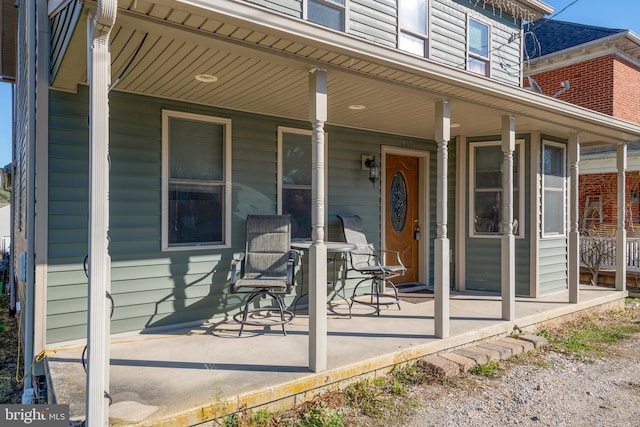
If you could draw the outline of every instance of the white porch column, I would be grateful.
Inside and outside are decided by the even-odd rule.
[[[569,213],[570,219],[569,242],[569,270],[568,274],[569,298],[569,303],[579,303],[580,256],[579,215],[579,171],[580,149],[580,138],[578,133],[572,133],[569,138],[569,145],[568,150],[569,154],[570,176],[570,188]]]
[[[435,305],[434,310],[435,336],[439,338],[447,338],[450,333],[450,254],[450,245],[447,236],[447,205],[448,143],[450,139],[450,108],[448,99],[436,102],[435,109],[435,140],[437,144],[437,180],[436,185],[437,189],[436,212],[436,238],[434,242],[434,299]]]
[[[626,231],[625,222],[626,204],[625,173],[627,166],[627,143],[622,143],[617,146],[618,191],[617,197],[618,201],[618,225],[616,235],[616,290],[622,291],[626,290],[626,272],[627,268],[626,255]]]
[[[515,238],[513,232],[513,155],[515,148],[515,117],[508,115],[502,116],[502,142],[503,160],[502,183],[502,219],[501,226],[502,230],[501,245],[501,277],[502,319],[507,320],[515,320]]]
[[[327,324],[326,313],[327,298],[326,294],[327,284],[327,254],[325,241],[325,193],[324,124],[327,118],[327,79],[326,70],[315,69],[310,72],[309,81],[309,117],[312,125],[312,243],[309,253],[309,265],[310,269],[309,282],[309,369],[315,372],[325,371],[327,367]]]
[[[104,394],[109,390],[110,318],[109,300],[105,297],[110,291],[110,258],[108,248],[109,204],[109,117],[108,92],[111,71],[110,64],[109,35],[116,18],[117,0],[98,1],[96,12],[88,20],[88,71],[90,91],[90,100],[89,205],[89,231],[88,326],[88,365],[86,407],[86,426],[109,426],[109,402]]]

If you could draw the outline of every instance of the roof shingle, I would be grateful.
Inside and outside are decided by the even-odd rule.
[[[543,18],[524,25],[525,35],[525,46],[527,57],[533,58],[549,54],[615,34],[628,31],[624,29],[615,29],[549,19]]]

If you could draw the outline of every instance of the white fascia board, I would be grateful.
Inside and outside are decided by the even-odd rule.
[[[597,158],[592,158],[588,159],[582,158],[579,163],[579,174],[584,175],[604,173],[617,173],[617,158],[614,152],[612,156],[601,156]],[[636,152],[627,155],[627,166],[626,171],[640,171],[640,153]]]
[[[549,15],[554,12],[554,8],[551,6],[541,1],[537,0],[520,0],[519,2],[526,7],[534,10],[541,15]]]

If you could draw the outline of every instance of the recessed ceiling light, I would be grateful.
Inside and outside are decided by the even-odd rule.
[[[218,77],[214,75],[208,74],[197,74],[193,77],[198,81],[206,83],[213,83],[218,81]]]
[[[458,123],[451,123],[450,126],[450,128],[459,128],[461,125]]]
[[[359,104],[353,104],[355,105],[350,105],[348,108],[352,110],[363,110],[367,108],[365,105]]]

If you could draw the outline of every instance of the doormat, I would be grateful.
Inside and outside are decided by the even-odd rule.
[[[396,285],[398,292],[398,298],[403,301],[416,304],[425,302],[433,299],[433,289],[427,285],[422,283],[416,282],[407,283]]]

